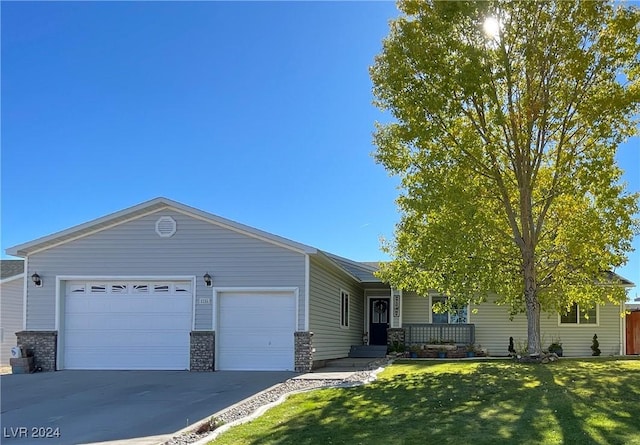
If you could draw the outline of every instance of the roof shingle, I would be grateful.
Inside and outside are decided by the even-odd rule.
[[[4,280],[4,279],[12,277],[18,275],[22,274],[24,271],[24,260],[0,260],[0,279]]]

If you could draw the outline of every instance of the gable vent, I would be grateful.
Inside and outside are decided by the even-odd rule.
[[[176,221],[172,217],[168,216],[162,216],[157,220],[155,228],[157,234],[161,237],[170,237],[175,234],[176,230]]]

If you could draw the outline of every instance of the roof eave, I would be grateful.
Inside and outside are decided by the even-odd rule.
[[[325,252],[321,250],[317,250],[314,256],[321,258],[347,275],[358,283],[363,283],[360,279],[347,270],[334,260]]]

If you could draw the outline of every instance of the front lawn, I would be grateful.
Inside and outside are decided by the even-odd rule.
[[[325,389],[294,395],[253,422],[233,428],[216,439],[212,444],[276,445],[333,444],[494,444],[499,443],[528,444],[640,444],[640,360],[586,359],[565,359],[548,365],[521,364],[508,361],[397,362],[385,370],[373,384],[347,389]]]

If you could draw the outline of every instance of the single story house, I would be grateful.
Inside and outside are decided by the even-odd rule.
[[[352,345],[380,345],[448,340],[479,343],[491,355],[507,355],[509,336],[522,341],[526,338],[526,323],[523,315],[510,322],[505,308],[491,304],[467,308],[452,314],[435,314],[431,309],[433,303],[442,297],[436,294],[425,296],[393,289],[374,276],[377,264],[356,262],[163,198],[157,198],[95,220],[7,249],[8,254],[25,258],[25,329],[17,334],[18,345],[34,350],[36,365],[44,370],[75,369],[149,369],[206,371],[221,370],[286,370],[307,371],[329,360],[348,356]],[[592,335],[597,332],[603,354],[621,354],[624,335],[620,306],[599,306],[587,321],[577,310],[567,316],[543,315],[542,326],[546,342],[559,336],[564,344],[565,355],[589,355]]]
[[[24,260],[0,260],[0,366],[8,366],[11,355],[10,351],[12,347],[16,346],[16,338],[15,333],[22,330],[23,326],[24,265]]]
[[[634,301],[625,305],[627,313],[625,317],[625,329],[626,343],[625,354],[630,355],[640,355],[640,298],[636,298]]]

